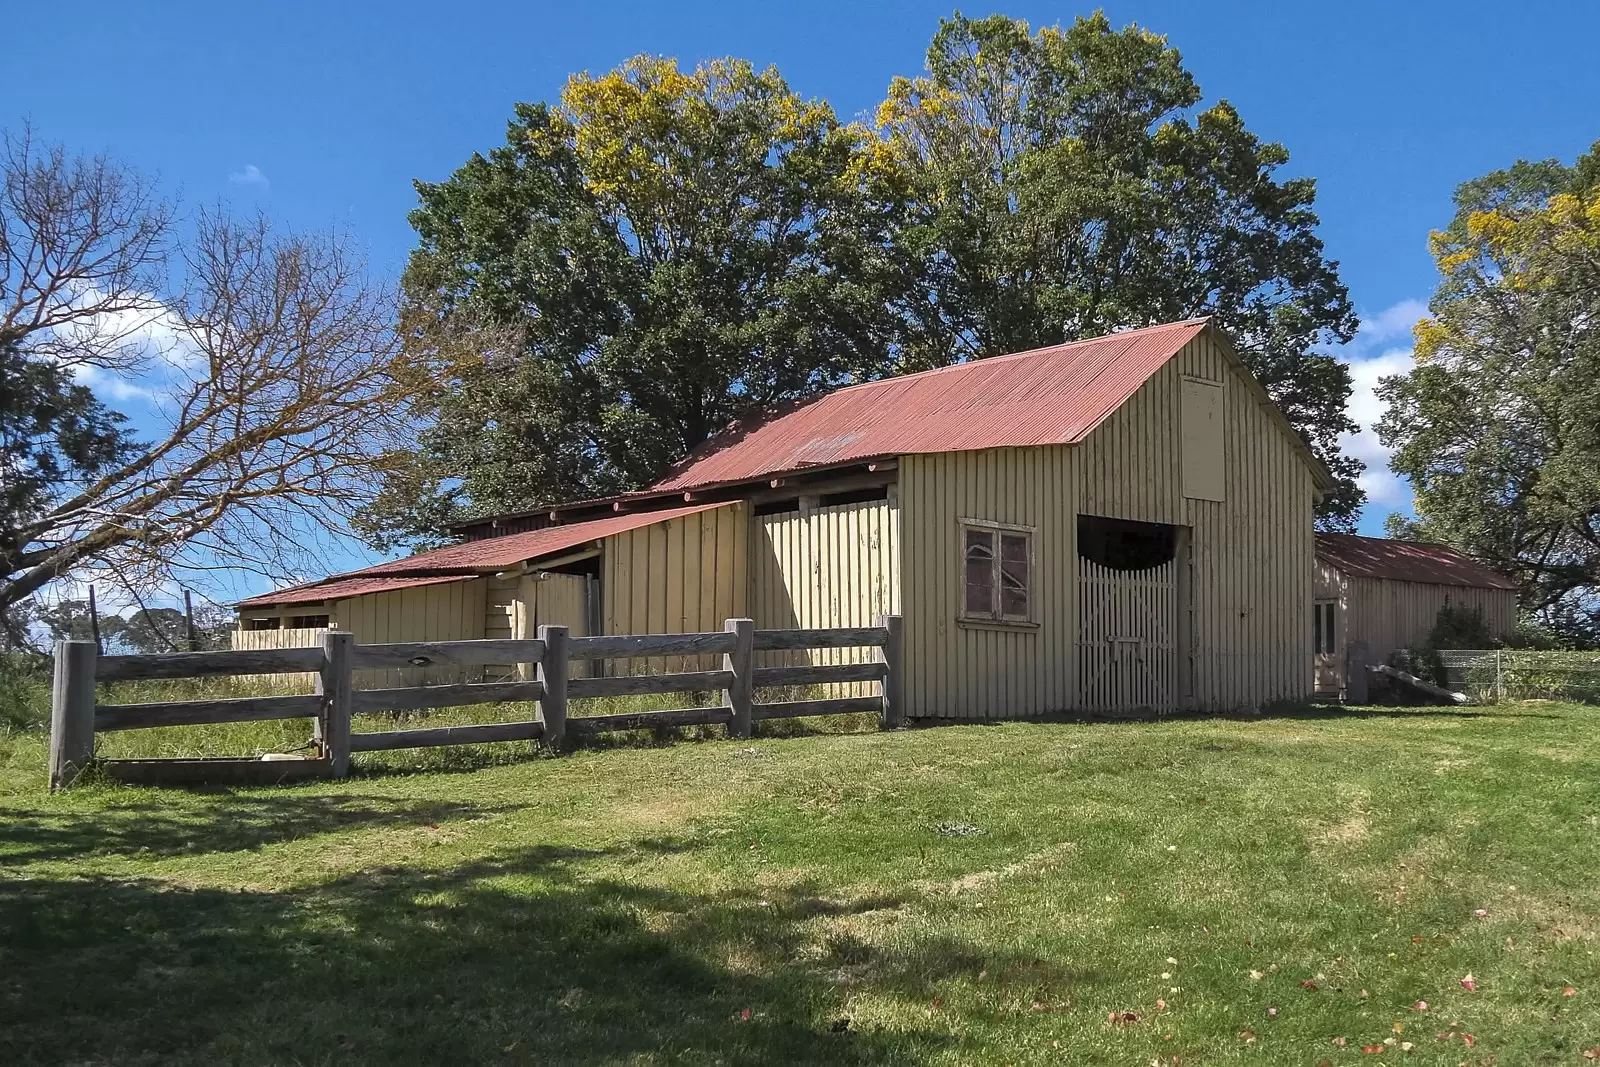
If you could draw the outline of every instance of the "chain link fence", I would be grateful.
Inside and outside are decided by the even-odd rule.
[[[1435,652],[1442,675],[1438,683],[1482,702],[1510,699],[1545,699],[1600,703],[1600,652],[1506,650],[1439,650]]]

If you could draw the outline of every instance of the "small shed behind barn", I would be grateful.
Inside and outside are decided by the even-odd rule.
[[[1366,641],[1373,662],[1385,662],[1394,651],[1423,643],[1434,627],[1440,609],[1446,606],[1480,612],[1491,635],[1509,635],[1516,626],[1519,593],[1514,582],[1445,545],[1344,534],[1322,533],[1316,534],[1315,600],[1313,610],[1316,692],[1336,695],[1344,687],[1346,654],[1352,640]]]

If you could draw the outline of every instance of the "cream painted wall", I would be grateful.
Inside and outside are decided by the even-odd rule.
[[[1078,637],[1076,517],[1081,514],[1189,526],[1190,614],[1187,646],[1192,706],[1227,708],[1307,695],[1311,684],[1310,602],[1311,598],[1313,474],[1260,397],[1235,368],[1219,342],[1206,332],[1197,338],[1078,446],[1052,446],[901,457],[903,599],[906,631],[908,712],[913,716],[983,718],[1071,711],[1077,702]],[[1032,526],[1035,531],[1035,627],[1016,629],[958,623],[961,517]],[[1221,502],[1183,496],[1182,399],[1184,377],[1221,383],[1225,475]]]

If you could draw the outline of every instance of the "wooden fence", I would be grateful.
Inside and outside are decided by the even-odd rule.
[[[733,737],[749,737],[756,720],[875,711],[884,729],[901,725],[901,618],[886,614],[874,628],[755,630],[752,619],[728,619],[724,632],[571,637],[564,626],[540,626],[538,639],[355,644],[352,633],[329,632],[320,648],[287,648],[99,657],[92,641],[61,641],[56,648],[50,751],[51,787],[65,788],[93,761],[95,733],[157,727],[304,718],[313,719],[312,756],[286,759],[241,758],[102,760],[97,765],[113,779],[142,783],[266,783],[347,775],[351,752],[534,739],[560,751],[569,736],[645,728],[724,723]],[[315,693],[129,704],[97,704],[96,682],[303,673],[316,677]],[[354,733],[350,727],[355,713],[406,711],[508,701],[537,702],[535,720]],[[352,682],[356,670],[528,663],[534,677],[503,681],[357,690]],[[717,706],[567,718],[569,699],[720,690],[723,702]],[[721,670],[569,679],[569,661],[722,654]],[[755,668],[752,654],[759,651],[869,647],[879,650],[873,662]],[[756,703],[756,689],[870,681],[879,683],[878,696]]]

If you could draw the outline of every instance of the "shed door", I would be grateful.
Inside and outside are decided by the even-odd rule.
[[[1174,710],[1177,704],[1177,559],[1142,570],[1117,570],[1080,556],[1078,562],[1080,638],[1079,647],[1079,707],[1092,711]]]

